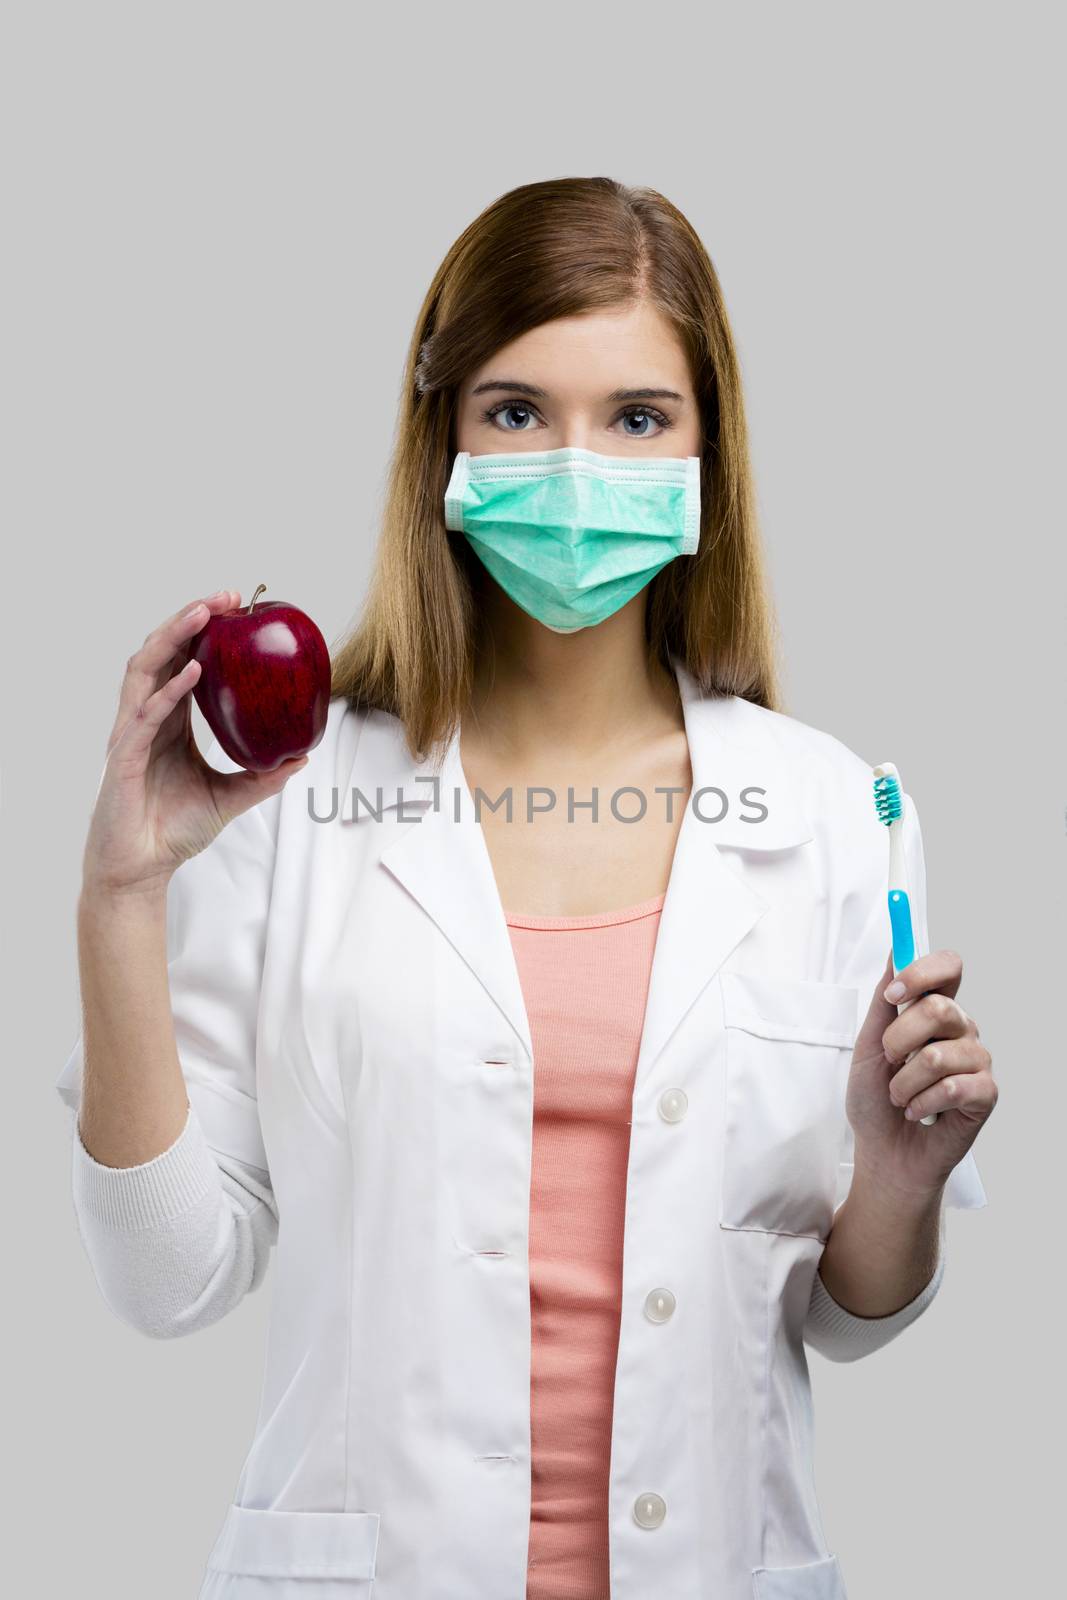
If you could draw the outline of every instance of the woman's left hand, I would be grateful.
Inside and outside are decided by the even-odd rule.
[[[992,1057],[980,1041],[976,1024],[956,1001],[964,964],[957,953],[942,949],[916,959],[894,979],[891,954],[855,1044],[846,1097],[846,1113],[855,1135],[855,1161],[900,1191],[920,1197],[937,1192],[966,1153],[997,1103],[998,1089],[992,1074]],[[918,1119],[936,1110],[937,1122],[924,1126]],[[912,1001],[898,1016],[897,1004]]]

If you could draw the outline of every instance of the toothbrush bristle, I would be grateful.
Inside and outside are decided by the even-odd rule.
[[[898,776],[886,775],[874,779],[874,801],[879,818],[887,826],[901,817],[903,813],[903,793]]]

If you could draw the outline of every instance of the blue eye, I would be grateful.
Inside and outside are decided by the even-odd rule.
[[[623,420],[627,422],[636,421],[657,421],[662,414],[654,414],[644,409],[626,411],[622,415]],[[656,436],[647,429],[635,433],[626,427],[623,431],[629,433],[630,437],[639,438],[652,437]]]
[[[517,402],[499,402],[483,412],[483,420],[490,423],[498,414],[519,413],[531,418],[535,414],[530,406]],[[514,428],[507,427],[502,431],[530,431],[522,426]]]
[[[644,405],[631,405],[623,410],[615,420],[622,420],[628,423],[634,421],[646,424],[652,421],[656,426],[655,432],[645,426],[638,431],[628,428],[623,429],[629,438],[640,439],[656,437],[659,431],[663,431],[673,426],[672,420],[656,408]],[[498,416],[508,417],[517,414],[526,420],[513,427],[506,421],[500,431],[533,431],[526,424],[532,419],[535,427],[538,413],[529,403],[518,401],[500,401],[482,412],[482,421],[493,426]]]

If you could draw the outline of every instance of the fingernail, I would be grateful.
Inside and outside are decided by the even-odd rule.
[[[191,616],[204,609],[204,602],[198,602],[191,605],[186,609],[185,616]]]
[[[887,986],[884,992],[884,997],[888,1003],[896,1003],[902,999],[906,993],[906,985],[898,980],[896,980]]]

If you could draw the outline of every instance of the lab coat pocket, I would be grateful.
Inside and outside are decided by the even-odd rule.
[[[304,1592],[304,1579],[318,1600],[348,1600],[356,1595],[371,1596],[375,1571],[380,1515],[369,1511],[301,1511],[251,1508],[233,1504],[228,1507],[224,1523],[207,1562],[207,1575],[199,1600],[274,1600]]]
[[[857,989],[782,976],[725,971],[720,976],[726,1043],[720,1227],[811,1236],[826,1240],[832,1226],[848,1071],[857,1028]]]
[[[848,1600],[837,1558],[832,1555],[822,1560],[797,1566],[753,1569],[752,1575],[754,1600]]]

